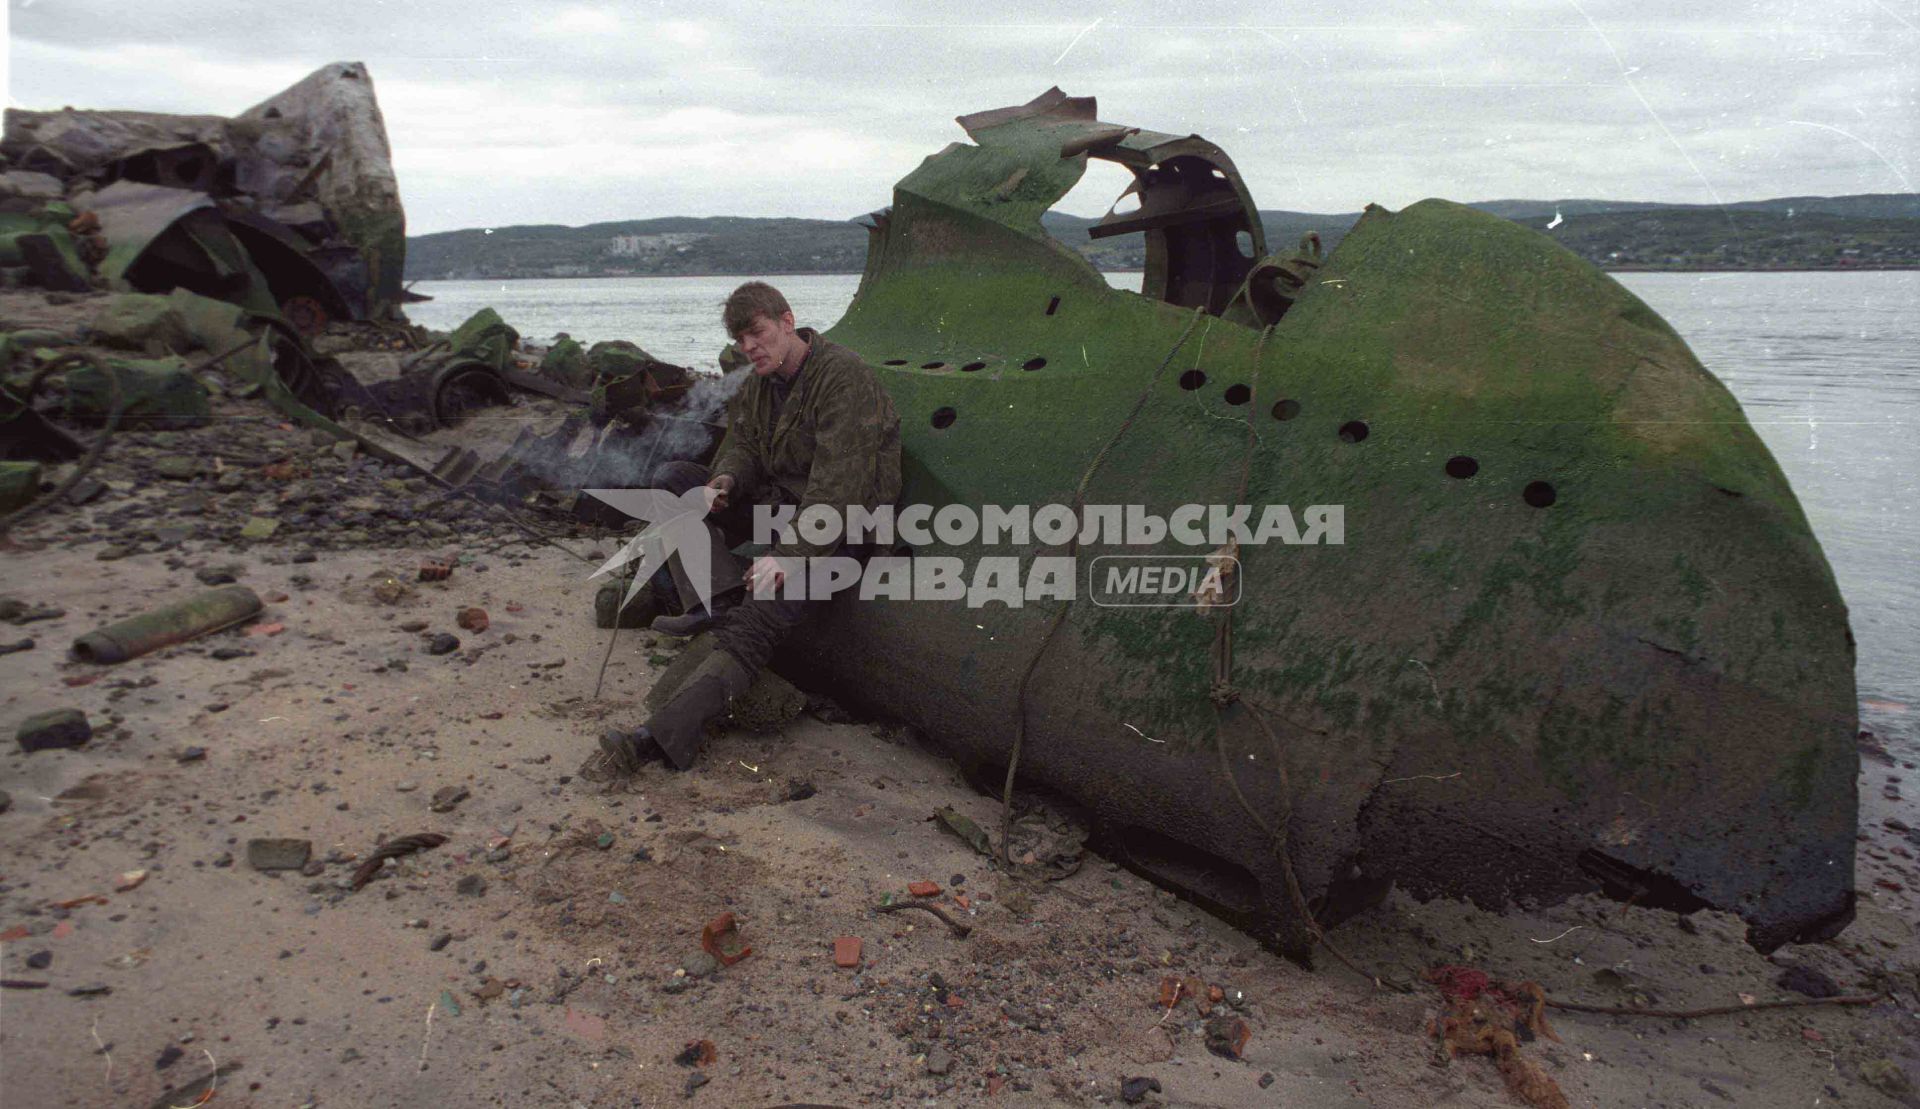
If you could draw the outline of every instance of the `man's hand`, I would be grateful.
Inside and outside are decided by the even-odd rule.
[[[773,555],[762,555],[753,562],[746,572],[743,579],[750,592],[756,595],[770,596],[780,588],[784,581],[785,572]]]
[[[707,482],[707,487],[716,492],[709,512],[718,512],[727,508],[730,502],[730,495],[734,485],[734,479],[731,474],[716,474]]]

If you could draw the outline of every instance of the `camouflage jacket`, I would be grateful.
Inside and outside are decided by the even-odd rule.
[[[732,475],[736,483],[731,498],[735,503],[793,503],[803,511],[814,504],[828,505],[843,516],[848,506],[859,505],[871,509],[895,503],[901,491],[901,453],[898,416],[874,371],[849,349],[819,337],[815,330],[799,329],[811,348],[796,384],[769,429],[775,389],[768,377],[751,376],[729,403],[729,429],[715,457],[712,472]],[[776,544],[775,554],[799,557],[828,555],[836,545],[809,544],[795,535],[793,542]]]

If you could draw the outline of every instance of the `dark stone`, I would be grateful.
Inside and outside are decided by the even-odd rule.
[[[202,584],[212,586],[234,583],[237,579],[233,573],[225,569],[209,568],[204,568],[196,572],[195,577]]]
[[[435,655],[446,655],[459,649],[460,645],[459,638],[449,633],[443,633],[435,634],[428,647],[428,653]]]
[[[469,796],[469,792],[464,786],[445,786],[435,792],[430,803],[430,810],[437,813],[449,812]]]
[[[214,649],[209,656],[216,660],[224,661],[241,658],[251,657],[256,653],[249,649],[233,646],[225,646]]]
[[[156,1070],[164,1070],[175,1064],[184,1054],[180,1048],[170,1044],[161,1052],[154,1065]]]
[[[1207,1050],[1224,1058],[1241,1059],[1241,1052],[1250,1032],[1244,1021],[1231,1017],[1215,1017],[1207,1021],[1205,1027],[1205,1043]]]
[[[34,715],[21,723],[17,732],[17,739],[22,750],[29,753],[45,750],[78,748],[86,744],[92,735],[92,728],[83,711],[68,708],[54,710]]]
[[[30,969],[39,970],[45,969],[51,964],[53,957],[50,950],[42,950],[26,957],[25,963]]]
[[[154,472],[160,476],[172,480],[190,480],[198,473],[200,464],[196,457],[185,455],[165,455],[154,460],[153,465]]]
[[[181,751],[176,757],[179,763],[189,763],[204,760],[207,755],[206,748],[198,746],[189,746]]]
[[[67,500],[72,505],[84,505],[96,499],[107,491],[107,485],[89,477],[83,477],[68,491]]]
[[[311,857],[312,845],[310,840],[286,838],[253,838],[247,842],[247,860],[252,867],[260,871],[283,870],[297,870],[305,866]]]
[[[1124,1079],[1121,1086],[1121,1099],[1130,1104],[1136,1104],[1142,1101],[1150,1091],[1156,1093],[1162,1092],[1162,1087],[1156,1077],[1139,1076]]]
[[[487,886],[486,880],[479,875],[470,874],[462,877],[456,882],[455,891],[459,894],[478,897],[484,896]]]
[[[1264,1089],[1271,1086],[1275,1080],[1275,1076],[1270,1072],[1265,1072],[1260,1077],[1257,1083],[1260,1088]]]
[[[451,942],[453,938],[452,933],[448,932],[435,937],[430,943],[429,947],[430,951],[438,952],[447,947]]]
[[[1816,969],[1799,965],[1788,966],[1775,982],[1779,987],[1813,998],[1825,998],[1837,996],[1842,992],[1836,983],[1826,974]]]
[[[1870,1060],[1860,1065],[1862,1077],[1875,1088],[1894,1098],[1904,1098],[1913,1093],[1914,1085],[1901,1067],[1889,1058],[1882,1057]]]

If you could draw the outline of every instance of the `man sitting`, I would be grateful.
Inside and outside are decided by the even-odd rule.
[[[871,510],[896,502],[901,486],[899,422],[890,398],[871,369],[853,351],[819,337],[812,328],[798,328],[786,298],[765,282],[748,282],[725,301],[722,321],[740,353],[752,363],[752,376],[730,402],[728,431],[710,470],[691,462],[666,463],[652,479],[655,487],[678,495],[703,484],[714,491],[708,526],[715,592],[709,605],[702,605],[677,555],[668,561],[686,613],[654,621],[655,630],[686,636],[714,626],[717,648],[697,667],[668,702],[635,731],[608,730],[600,744],[617,768],[629,774],[650,758],[663,758],[682,771],[692,765],[707,721],[725,712],[730,698],[747,690],[779,641],[825,599],[796,600],[775,595],[784,575],[774,559],[832,556],[841,545],[809,543],[791,532],[737,576],[726,569],[739,567],[729,550],[750,537],[754,505],[827,506],[843,518],[853,505]]]

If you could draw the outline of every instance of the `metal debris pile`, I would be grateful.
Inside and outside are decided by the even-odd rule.
[[[332,319],[393,319],[402,298],[404,220],[382,117],[365,67],[344,62],[323,67],[288,89],[234,117],[63,108],[55,112],[7,109],[0,151],[8,170],[0,178],[0,256],[9,281],[74,293],[102,287],[164,294],[178,287],[240,305],[255,315],[284,320],[310,336]]]
[[[652,467],[670,459],[710,457],[734,378],[695,375],[621,339],[585,345],[563,335],[547,348],[529,345],[490,308],[443,335],[408,323],[401,304],[418,299],[401,287],[406,230],[383,122],[368,73],[359,63],[335,63],[233,118],[123,111],[7,109],[0,145],[0,449],[0,513],[21,509],[51,489],[49,463],[91,468],[99,453],[67,428],[103,428],[97,448],[117,429],[174,430],[207,426],[214,398],[263,399],[285,418],[454,490],[570,516],[604,520],[604,509],[572,492],[588,485],[644,484]]]

